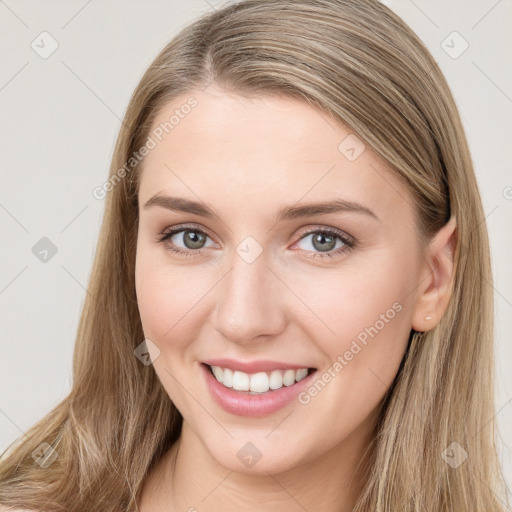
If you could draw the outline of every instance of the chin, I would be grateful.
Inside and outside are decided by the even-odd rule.
[[[297,452],[296,444],[284,445],[277,439],[273,441],[264,438],[268,433],[259,432],[253,436],[249,433],[243,436],[244,442],[240,436],[235,439],[231,439],[222,443],[213,442],[205,447],[218,464],[229,470],[237,473],[257,475],[278,474],[302,465],[304,461]]]

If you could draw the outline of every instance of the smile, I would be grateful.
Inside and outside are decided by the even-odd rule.
[[[200,363],[199,366],[209,395],[215,403],[226,412],[239,416],[258,417],[268,416],[293,403],[299,404],[296,399],[298,394],[310,385],[316,369],[281,363],[265,362],[243,363],[224,360],[216,360],[216,364]]]
[[[237,391],[247,391],[251,393],[258,394],[264,393],[270,390],[276,390],[286,386],[290,386],[303,379],[308,375],[308,368],[281,370],[275,370],[271,372],[261,372],[250,374],[240,371],[234,371],[228,368],[223,368],[219,366],[209,366],[217,381],[227,388],[231,388]]]

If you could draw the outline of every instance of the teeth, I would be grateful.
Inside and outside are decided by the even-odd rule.
[[[295,377],[296,371],[294,370],[286,370],[283,376],[283,384],[287,386],[288,386],[292,385],[295,381]]]
[[[271,372],[269,382],[269,387],[272,389],[278,389],[282,387],[283,385],[282,373],[279,370],[275,370]]]
[[[221,382],[227,387],[232,387],[233,385],[233,374],[232,370],[228,369],[225,369],[222,375],[222,379]],[[217,367],[221,372],[222,372],[222,368]]]
[[[235,371],[217,366],[211,366],[212,371],[217,381],[227,387],[240,391],[247,391],[253,394],[262,393],[272,390],[280,389],[284,386],[290,386],[306,377],[308,373],[308,369],[304,368],[297,370],[275,370],[269,373],[264,372],[260,372],[253,374],[249,374],[239,371]]]
[[[243,391],[249,391],[250,378],[249,375],[239,371],[235,371],[233,374],[233,378],[232,385],[233,389]]]
[[[306,377],[308,373],[308,369],[299,369],[298,371],[297,369],[296,380],[297,382],[301,380]]]
[[[254,392],[258,392],[260,393],[265,392],[269,390],[269,379],[268,375],[264,372],[259,372],[250,376],[250,391]]]
[[[223,377],[224,373],[220,367],[216,366],[211,366],[212,370],[218,382],[222,383],[223,381]]]

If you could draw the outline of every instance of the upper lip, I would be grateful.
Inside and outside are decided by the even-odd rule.
[[[206,364],[212,366],[217,366],[230,369],[234,371],[240,371],[249,374],[261,372],[270,372],[274,370],[285,369],[283,370],[292,369],[310,368],[310,366],[302,364],[293,364],[270,360],[240,361],[224,358],[214,359],[203,361]]]

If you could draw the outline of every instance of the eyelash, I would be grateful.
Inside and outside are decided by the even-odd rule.
[[[299,241],[311,234],[323,234],[336,237],[342,241],[345,246],[325,253],[316,252],[312,255],[306,257],[315,258],[330,258],[344,252],[350,252],[357,244],[354,238],[349,237],[339,230],[332,228],[321,228],[307,230],[300,233]],[[190,231],[196,233],[200,233],[210,238],[208,234],[204,230],[200,229],[193,225],[181,225],[162,231],[155,240],[159,243],[165,244],[171,237],[177,233],[184,231]],[[194,257],[203,251],[202,249],[194,250],[184,250],[173,245],[169,244],[167,248],[171,251],[181,255]]]

